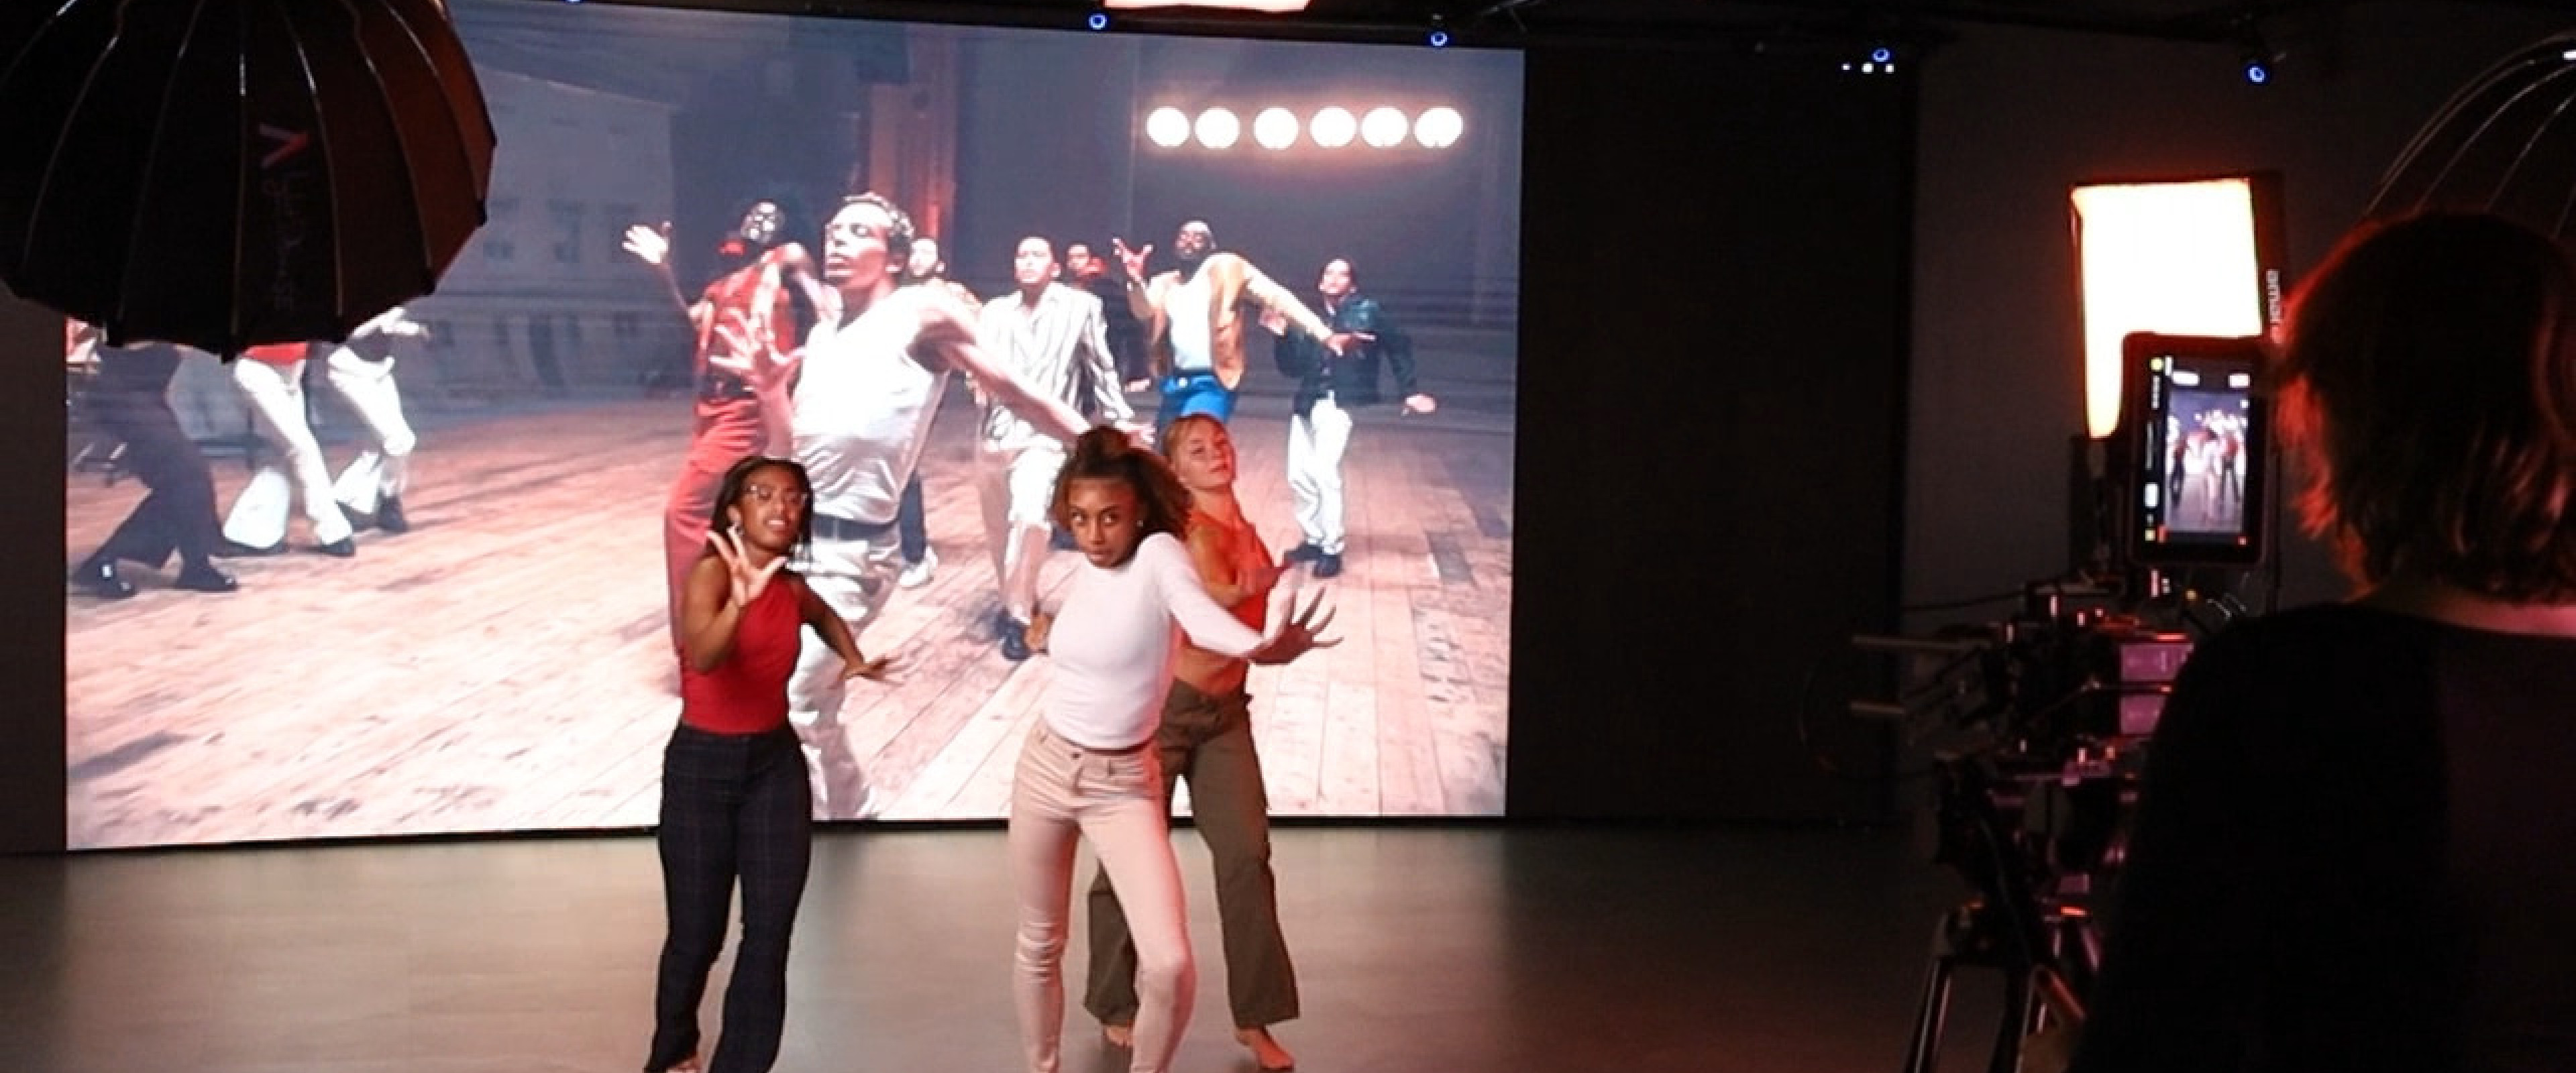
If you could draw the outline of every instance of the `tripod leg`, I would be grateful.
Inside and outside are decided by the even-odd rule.
[[[2018,1073],[2022,1042],[2032,1015],[2031,1009],[2034,993],[2029,972],[2008,970],[2003,975],[2005,988],[1995,1044],[1988,1068],[1989,1073]]]
[[[1955,957],[1950,940],[1950,922],[1946,919],[1937,927],[1918,1004],[1918,1012],[1903,1073],[1933,1073],[1937,1067],[1948,1007]]]

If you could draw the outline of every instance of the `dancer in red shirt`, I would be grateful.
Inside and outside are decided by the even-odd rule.
[[[786,682],[798,663],[802,629],[813,628],[843,660],[843,678],[882,679],[888,663],[863,657],[845,623],[785,564],[810,539],[812,487],[804,468],[791,461],[754,456],[739,460],[723,473],[711,524],[721,527],[687,573],[682,620],[682,713],[665,752],[658,841],[670,926],[660,960],[655,1029],[646,1071],[699,1070],[697,1014],[710,970],[723,944],[735,879],[741,882],[743,933],[725,1000],[723,1031],[707,1070],[717,1073],[764,1073],[776,1059],[784,1017],[786,952],[810,862],[811,790],[800,740],[787,720]]]
[[[709,513],[717,507],[717,489],[729,463],[775,446],[766,443],[763,398],[783,399],[793,368],[792,354],[800,334],[794,297],[802,293],[818,312],[834,300],[813,276],[811,256],[802,246],[787,240],[788,212],[775,199],[752,202],[719,251],[727,267],[693,303],[683,300],[669,262],[669,225],[629,227],[623,248],[657,270],[697,334],[693,365],[696,403],[690,450],[665,504],[665,540],[668,604],[675,648],[682,647],[681,608],[687,574],[704,551]]]

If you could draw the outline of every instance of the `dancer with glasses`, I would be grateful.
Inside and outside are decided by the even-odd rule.
[[[787,563],[810,538],[812,486],[803,468],[790,461],[754,456],[737,461],[722,475],[709,548],[691,565],[683,601],[682,712],[665,751],[657,845],[665,882],[668,929],[660,960],[648,1072],[765,1073],[777,1058],[785,1012],[786,957],[811,854],[809,778],[797,735],[787,722],[786,683],[799,658],[800,632],[811,629],[839,659],[838,677],[882,679],[888,661],[864,657],[841,619]],[[701,1067],[697,1013],[710,970],[721,948],[736,882],[740,885],[743,928],[712,1062]]]

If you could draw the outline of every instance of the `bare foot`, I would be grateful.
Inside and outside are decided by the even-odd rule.
[[[1253,1052],[1259,1069],[1266,1071],[1284,1071],[1293,1069],[1295,1064],[1293,1058],[1264,1027],[1238,1028],[1235,1032],[1236,1039]]]
[[[1122,1048],[1132,1048],[1133,1026],[1128,1025],[1104,1024],[1102,1030],[1104,1041],[1112,1046]]]

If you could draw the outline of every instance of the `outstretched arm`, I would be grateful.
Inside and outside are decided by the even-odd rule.
[[[666,221],[656,228],[638,224],[630,226],[625,233],[622,248],[653,268],[665,284],[670,298],[694,327],[701,327],[710,310],[706,302],[691,303],[682,295],[668,261],[670,224]]]
[[[1354,318],[1354,330],[1374,341],[1389,367],[1405,411],[1411,413],[1428,413],[1436,410],[1436,400],[1421,391],[1417,378],[1418,369],[1410,337],[1391,321],[1382,305],[1373,299],[1363,299]]]
[[[397,305],[355,328],[349,335],[352,340],[369,335],[406,336],[416,337],[428,335],[428,329],[419,322],[409,319],[405,307]]]
[[[863,655],[847,622],[797,575],[789,574],[786,580],[797,587],[801,620],[825,640],[828,648],[844,660],[842,679],[857,678],[883,679],[890,668],[890,660],[882,655],[872,661]]]
[[[793,457],[795,448],[793,427],[795,379],[801,374],[803,355],[809,351],[813,337],[823,329],[819,323],[807,336],[806,345],[783,357],[768,375],[756,375],[746,379],[753,391],[767,436],[768,450],[782,457]]]
[[[1028,387],[982,349],[975,328],[976,315],[954,296],[936,288],[913,288],[909,293],[921,296],[921,330],[912,352],[915,358],[936,369],[950,369],[971,377],[996,401],[1046,433],[1070,444],[1090,426],[1077,411]]]
[[[1312,649],[1332,647],[1339,639],[1318,637],[1334,616],[1322,608],[1320,596],[1283,618],[1272,616],[1267,632],[1252,631],[1217,602],[1204,586],[1186,553],[1167,543],[1149,538],[1136,551],[1135,568],[1149,570],[1168,611],[1192,645],[1215,653],[1267,665],[1290,663]]]
[[[1141,322],[1150,323],[1154,312],[1154,298],[1150,280],[1144,273],[1154,245],[1148,244],[1140,250],[1130,250],[1121,239],[1113,238],[1113,249],[1124,269],[1124,290],[1131,313]]]
[[[1263,308],[1279,313],[1315,339],[1338,351],[1342,348],[1334,342],[1336,337],[1331,327],[1307,307],[1292,293],[1246,262],[1245,293]]]

